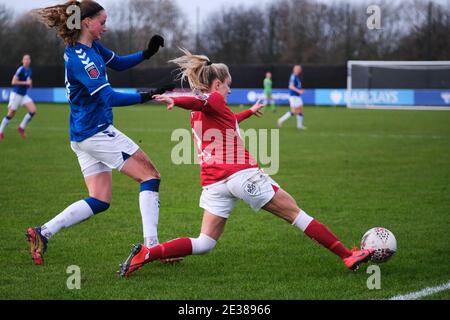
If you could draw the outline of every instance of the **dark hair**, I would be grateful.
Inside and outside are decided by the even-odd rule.
[[[67,44],[73,45],[77,42],[81,34],[81,29],[69,29],[67,25],[67,21],[70,16],[67,12],[67,7],[74,5],[80,7],[81,17],[81,21],[86,18],[92,18],[99,14],[104,8],[96,2],[92,0],[85,0],[80,2],[78,1],[70,0],[63,4],[53,6],[34,10],[40,18],[41,21],[50,28],[55,28],[58,34],[64,41]]]

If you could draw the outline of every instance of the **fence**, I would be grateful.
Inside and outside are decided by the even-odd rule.
[[[356,104],[396,105],[406,106],[421,106],[450,107],[450,90],[427,90],[393,89],[383,89],[371,90],[370,94],[365,90],[354,89],[352,92],[352,101]],[[348,98],[346,89],[334,88],[336,89],[306,89],[302,97],[305,105],[345,106]],[[65,88],[31,88],[28,93],[31,98],[37,102],[54,103],[67,103],[66,93]],[[259,99],[264,99],[263,90],[259,88],[252,89],[233,89],[228,99],[229,105],[238,105],[242,104],[246,105],[255,103]],[[276,104],[281,105],[289,105],[289,93],[287,89],[274,89],[273,94]],[[0,102],[7,102],[11,89],[10,87],[0,87]],[[127,88],[115,88],[115,90],[126,92],[137,92],[137,89]],[[184,91],[178,89],[180,93]]]

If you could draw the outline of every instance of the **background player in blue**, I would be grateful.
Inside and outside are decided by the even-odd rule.
[[[30,55],[27,54],[22,57],[22,66],[19,67],[13,77],[11,84],[14,86],[11,92],[8,107],[8,113],[2,121],[0,125],[0,140],[4,140],[4,130],[14,116],[18,108],[23,105],[27,108],[27,112],[18,128],[18,132],[21,134],[22,138],[26,138],[25,128],[35,114],[36,112],[36,107],[32,99],[27,94],[27,90],[32,87],[32,80],[31,59]]]
[[[107,15],[103,7],[93,1],[70,1],[63,4],[36,10],[42,21],[48,26],[56,29],[67,45],[64,55],[65,63],[65,84],[70,105],[70,133],[71,147],[77,156],[89,194],[88,198],[73,203],[52,219],[40,227],[28,228],[27,237],[30,244],[30,252],[35,263],[42,264],[48,240],[62,229],[72,226],[108,209],[111,201],[112,193],[112,169],[116,169],[140,183],[139,201],[144,233],[144,242],[152,246],[158,243],[157,230],[159,211],[159,194],[160,174],[146,154],[129,138],[113,126],[113,118],[112,107],[130,105],[147,102],[155,94],[174,89],[172,85],[149,92],[130,94],[116,92],[111,87],[106,74],[106,66],[119,71],[128,69],[149,58],[157,52],[160,46],[164,47],[164,39],[157,35],[152,37],[146,49],[130,55],[120,57],[97,42],[106,30]],[[69,30],[66,23],[69,16],[66,12],[70,5],[79,6],[81,13],[81,29]]]
[[[290,111],[286,112],[283,116],[278,119],[278,127],[281,127],[284,122],[292,116],[296,115],[297,119],[297,129],[307,129],[303,125],[303,101],[301,96],[304,92],[304,88],[303,90],[302,87],[301,81],[299,77],[302,71],[301,65],[295,65],[289,81],[289,91],[290,95],[289,99],[290,103]]]

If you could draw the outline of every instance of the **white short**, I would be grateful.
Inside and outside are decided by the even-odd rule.
[[[95,135],[80,142],[71,142],[71,148],[76,154],[84,177],[94,175],[103,172],[110,172],[114,169],[121,170],[126,160],[138,150],[140,147],[124,134],[111,125],[107,129]]]
[[[290,107],[297,108],[302,107],[303,105],[303,101],[301,97],[299,96],[290,96],[289,99],[290,103]]]
[[[252,168],[241,171],[218,183],[204,187],[200,199],[200,207],[219,217],[228,218],[236,203],[240,199],[244,200],[253,210],[258,211],[272,199],[275,194],[275,189],[278,190],[279,186],[274,180],[260,169],[256,168]]]
[[[17,110],[19,107],[28,103],[33,102],[33,100],[27,95],[21,95],[16,93],[12,91],[10,94],[8,108],[13,110]]]

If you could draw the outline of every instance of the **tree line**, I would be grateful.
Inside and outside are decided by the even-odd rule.
[[[213,60],[235,65],[244,64],[290,64],[297,63],[343,65],[349,60],[450,60],[450,2],[422,0],[390,1],[339,1],[331,2],[307,0],[274,0],[264,5],[222,7],[211,13],[202,23],[197,34],[189,28],[188,21],[196,18],[186,16],[174,0],[118,0],[108,8],[108,30],[102,42],[120,55],[143,49],[152,34],[157,33],[166,37],[166,48],[149,61],[152,66],[165,66],[168,60],[179,55],[178,47],[185,47],[196,53],[206,54]],[[64,45],[54,32],[49,30],[30,13],[17,15],[11,7],[0,5],[0,66],[19,65],[22,54],[31,53],[34,65],[64,65],[62,54]],[[379,8],[380,28],[370,29],[366,23],[371,15],[366,8],[375,4]]]

